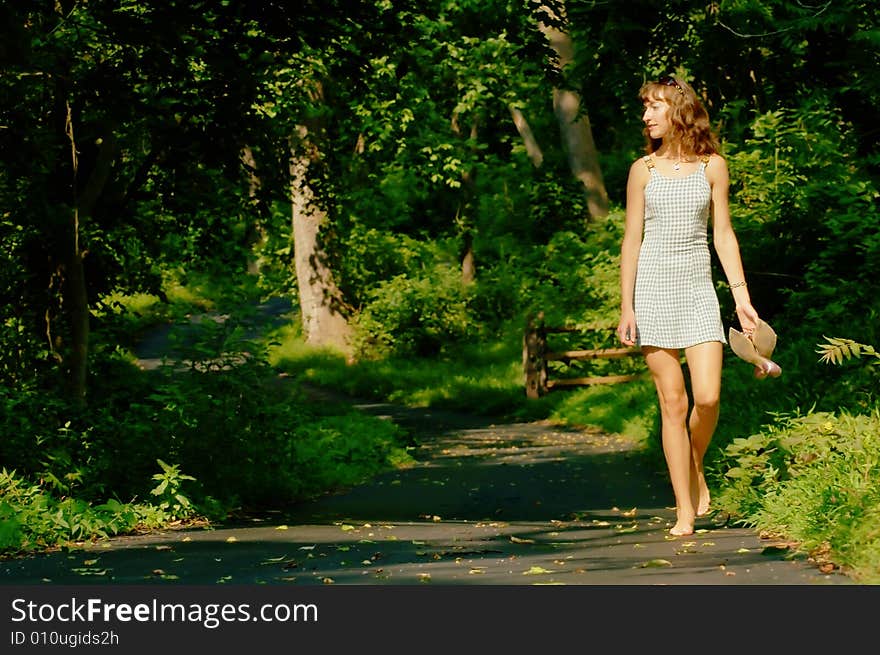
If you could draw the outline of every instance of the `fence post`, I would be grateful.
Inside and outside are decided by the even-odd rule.
[[[536,399],[547,393],[547,369],[545,357],[546,349],[546,335],[544,323],[544,313],[540,312],[535,316],[528,314],[523,340],[523,364],[525,380],[526,396],[531,399]]]

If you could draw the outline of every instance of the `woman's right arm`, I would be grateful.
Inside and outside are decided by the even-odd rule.
[[[634,293],[637,264],[641,245],[645,211],[644,190],[650,174],[643,161],[639,159],[634,162],[630,169],[627,185],[626,208],[624,235],[621,246],[620,269],[621,315],[618,327],[618,335],[622,343],[628,346],[635,346],[636,326],[634,308]]]

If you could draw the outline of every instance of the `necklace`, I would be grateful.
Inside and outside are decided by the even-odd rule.
[[[685,157],[680,154],[673,162],[673,170],[677,172],[680,171],[682,163],[691,161],[690,157]]]

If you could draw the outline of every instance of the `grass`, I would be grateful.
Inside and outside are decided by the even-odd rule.
[[[339,390],[349,395],[417,407],[430,407],[492,415],[509,420],[549,420],[571,425],[590,425],[646,443],[656,431],[657,410],[654,388],[648,379],[610,386],[595,386],[553,392],[539,399],[528,399],[525,395],[521,358],[521,335],[511,330],[506,337],[493,341],[452,347],[436,358],[415,360],[393,358],[347,363],[343,355],[328,349],[311,349],[304,345],[296,327],[284,327],[268,337],[277,344],[270,348],[270,362],[297,379],[323,387]]]

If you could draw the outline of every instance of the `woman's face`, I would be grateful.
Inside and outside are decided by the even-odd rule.
[[[643,121],[648,129],[648,133],[651,139],[662,139],[668,132],[670,128],[669,113],[669,105],[664,99],[656,97],[650,97],[645,100],[644,105]]]

